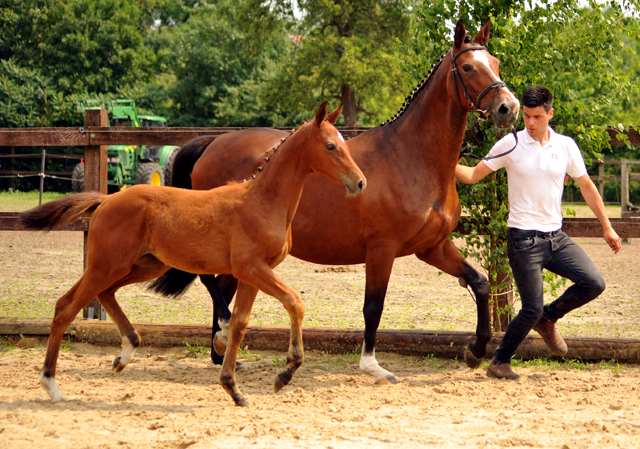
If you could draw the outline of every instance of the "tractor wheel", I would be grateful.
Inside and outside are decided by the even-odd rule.
[[[145,184],[159,186],[164,186],[164,171],[158,163],[152,162],[148,162],[140,164],[136,176],[136,184]]]
[[[177,154],[180,148],[175,148],[169,155],[166,160],[164,171],[164,175],[165,185],[172,185],[172,167],[174,163]]]
[[[72,174],[72,191],[75,193],[84,192],[84,174],[85,168],[83,163],[78,163],[75,167]]]

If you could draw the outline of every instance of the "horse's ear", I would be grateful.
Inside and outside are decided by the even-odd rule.
[[[340,115],[343,108],[343,104],[340,104],[339,107],[327,115],[327,121],[333,125],[334,124],[335,124]]]
[[[465,37],[466,37],[466,30],[462,20],[459,20],[456,26],[455,34],[454,39],[454,46],[455,48],[459,48],[463,45]]]
[[[325,101],[319,108],[316,114],[316,123],[319,127],[327,116],[327,102]]]
[[[478,33],[475,38],[475,41],[481,45],[482,46],[486,46],[489,40],[490,36],[491,23],[490,18],[483,26]]]

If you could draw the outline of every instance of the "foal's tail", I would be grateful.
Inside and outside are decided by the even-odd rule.
[[[181,188],[192,189],[191,178],[191,173],[196,162],[200,158],[207,147],[215,138],[215,136],[200,136],[190,141],[179,150],[174,161],[172,168],[172,186]]]
[[[76,222],[85,217],[90,217],[94,211],[105,199],[106,195],[96,192],[86,192],[76,194],[57,200],[46,203],[19,214],[20,221],[27,230],[36,230],[51,231],[57,227]]]

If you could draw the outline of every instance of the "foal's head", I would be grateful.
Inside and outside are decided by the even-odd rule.
[[[305,132],[313,134],[309,139],[305,150],[311,167],[314,172],[321,173],[338,182],[345,185],[348,194],[355,195],[362,193],[366,186],[366,178],[352,158],[348,147],[342,135],[333,125],[341,113],[342,105],[332,112],[327,113],[327,102],[324,102],[318,110],[314,120],[304,125],[298,132]]]

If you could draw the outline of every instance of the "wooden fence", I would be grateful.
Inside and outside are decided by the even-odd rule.
[[[107,193],[107,145],[183,145],[195,137],[206,135],[216,136],[243,128],[138,128],[108,127],[107,110],[86,110],[83,127],[65,128],[0,129],[0,146],[6,147],[37,146],[84,146],[85,190]],[[398,331],[403,334],[395,339],[381,332],[381,338],[387,338],[386,348],[401,353],[431,352],[437,355],[452,356],[461,356],[465,346],[475,335],[468,333]],[[586,343],[573,342],[579,347],[591,348],[598,347],[608,348],[609,352],[585,353],[574,353],[571,357],[592,358],[615,358],[619,360],[640,361],[640,341],[621,341],[617,346],[608,340],[587,339]],[[602,237],[602,228],[597,218],[565,218],[562,230],[572,237]],[[352,346],[361,341],[361,330],[349,333],[345,329],[336,331],[331,335],[319,330],[319,340],[330,341],[338,339],[337,347],[347,350],[353,350]],[[640,219],[626,216],[610,220],[621,238],[640,238]],[[23,230],[16,213],[0,212],[0,231],[14,231]],[[529,337],[521,349],[525,355],[536,357],[545,353],[544,345],[539,337]],[[284,329],[275,328],[265,334],[264,341],[268,345],[286,345],[289,333]],[[8,319],[0,320],[0,331],[8,335],[26,324],[18,319]],[[104,312],[95,299],[83,312],[84,318],[105,319]],[[85,236],[85,261],[88,221],[64,227],[67,231],[83,231]],[[364,132],[369,128],[339,128],[347,140]],[[626,133],[632,145],[640,145],[640,136],[636,129]],[[109,324],[96,324],[92,325],[96,331],[83,331],[87,336],[94,332],[104,332],[103,327],[109,328],[111,333],[116,332]],[[615,138],[618,131],[610,128],[611,146],[624,145]],[[456,230],[466,234],[464,224],[466,219],[462,218]],[[210,335],[210,327],[205,326],[198,332]],[[251,346],[255,349],[261,349],[261,344],[253,340]],[[265,332],[264,328],[254,328],[254,333]],[[425,349],[423,345],[428,342],[435,346]],[[281,341],[273,335],[286,334]],[[351,335],[346,341],[343,334]],[[305,338],[310,331],[305,328]],[[609,180],[602,175],[602,182]],[[493,345],[500,342],[491,340]],[[279,128],[287,131],[292,128]],[[159,325],[167,328],[171,325]]]

